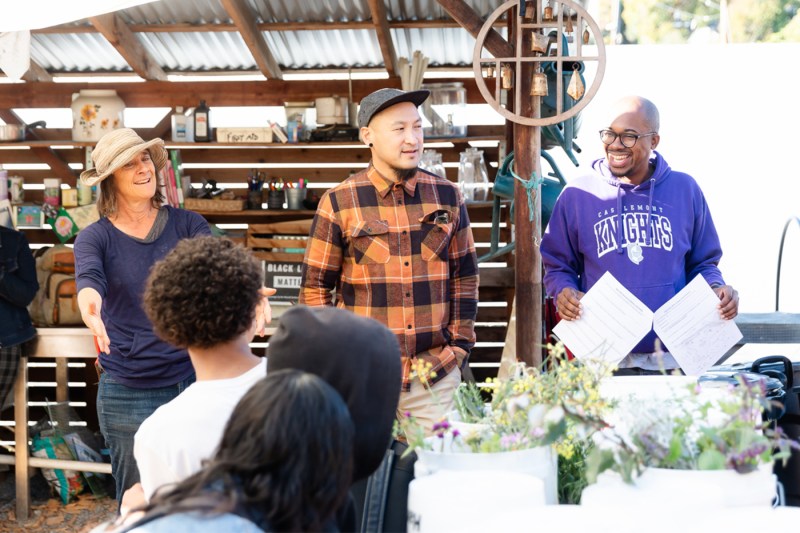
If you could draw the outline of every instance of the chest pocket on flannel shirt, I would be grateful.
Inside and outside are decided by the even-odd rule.
[[[361,221],[351,229],[351,238],[353,257],[358,264],[387,263],[390,257],[389,242],[389,229],[388,222],[384,220]]]
[[[453,217],[451,212],[445,209],[437,209],[425,214],[420,218],[421,230],[423,236],[421,244],[421,255],[424,261],[443,260],[447,260],[447,251],[453,229]]]

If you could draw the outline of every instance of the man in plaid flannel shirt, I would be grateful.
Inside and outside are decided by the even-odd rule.
[[[335,290],[337,306],[380,321],[396,335],[401,348],[402,384],[398,416],[408,411],[429,428],[453,407],[453,394],[461,380],[461,373],[475,340],[474,327],[478,298],[478,265],[467,211],[457,186],[446,179],[417,168],[423,148],[422,122],[417,108],[431,94],[425,90],[405,92],[395,89],[381,89],[365,97],[361,103],[358,118],[361,137],[371,150],[371,162],[367,169],[353,175],[326,193],[320,201],[312,226],[303,265],[300,302],[312,306],[332,305]]]

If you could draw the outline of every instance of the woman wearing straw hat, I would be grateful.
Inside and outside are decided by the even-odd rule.
[[[142,306],[142,297],[147,276],[152,265],[175,247],[179,240],[212,233],[205,219],[193,212],[162,205],[164,198],[158,187],[159,172],[169,161],[163,140],[157,138],[146,142],[132,130],[126,128],[111,131],[100,139],[91,155],[95,167],[81,173],[81,180],[88,185],[98,184],[100,189],[97,204],[100,220],[82,230],[77,237],[74,246],[79,306],[83,320],[95,336],[99,352],[97,366],[100,377],[98,388],[97,409],[101,431],[110,450],[118,502],[126,490],[140,479],[133,455],[133,437],[141,422],[162,405],[174,398],[194,380],[194,371],[186,350],[176,348],[157,338]]]

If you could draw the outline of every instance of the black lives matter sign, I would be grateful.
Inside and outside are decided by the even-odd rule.
[[[277,262],[263,261],[264,282],[264,286],[273,288],[277,290],[275,296],[270,296],[270,300],[289,301],[293,303],[297,302],[299,295],[301,279],[302,263],[298,262]]]

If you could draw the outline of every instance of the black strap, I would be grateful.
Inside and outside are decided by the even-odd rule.
[[[394,450],[388,449],[385,453],[383,460],[377,469],[368,479],[364,506],[361,524],[362,533],[382,531],[392,470],[394,464],[395,454]]]

